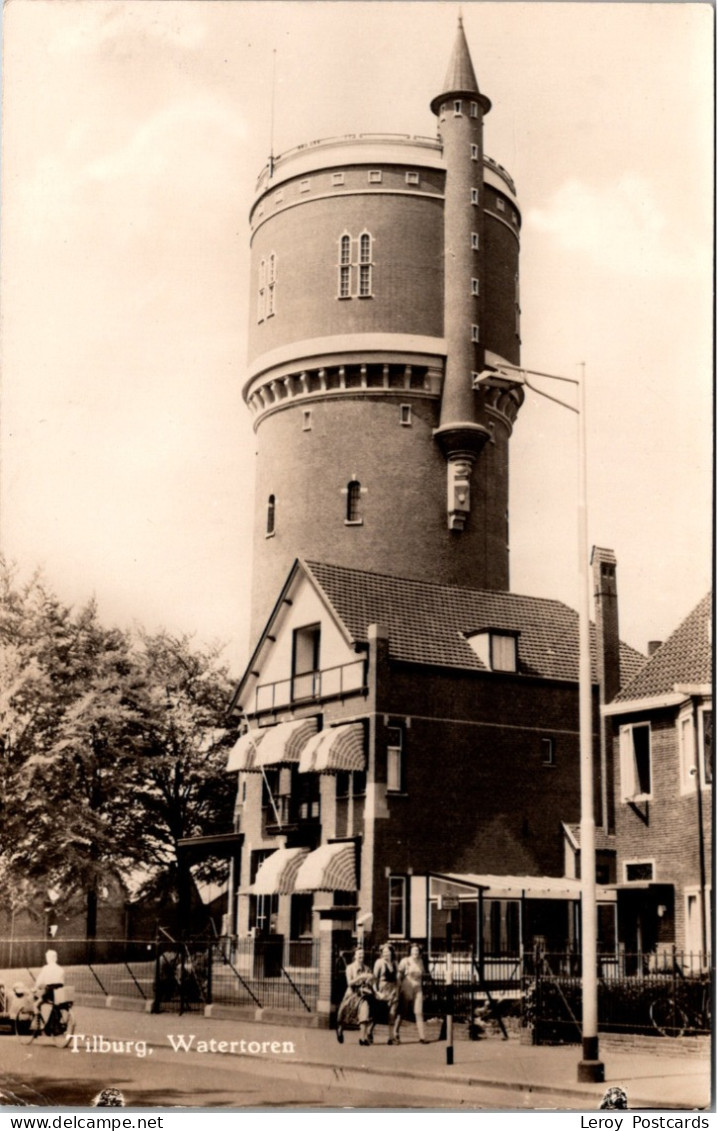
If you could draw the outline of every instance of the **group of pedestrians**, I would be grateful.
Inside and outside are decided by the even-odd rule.
[[[401,1022],[413,1013],[420,1042],[427,1044],[423,1013],[423,986],[426,973],[420,948],[416,943],[411,946],[409,955],[397,963],[394,947],[388,943],[382,947],[380,956],[372,969],[366,964],[364,948],[360,946],[356,948],[353,962],[346,967],[347,989],[338,1010],[336,1034],[339,1042],[343,1042],[345,1028],[358,1025],[360,1033],[359,1045],[366,1046],[372,1044],[375,1025],[384,1011],[389,1032],[388,1045],[400,1044]]]

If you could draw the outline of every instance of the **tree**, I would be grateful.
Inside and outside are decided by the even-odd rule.
[[[143,672],[131,652],[128,637],[117,629],[106,630],[100,623],[94,601],[74,613],[45,594],[44,615],[38,632],[28,641],[35,650],[25,667],[25,686],[34,682],[35,695],[42,691],[42,703],[36,702],[35,713],[45,724],[34,729],[30,742],[26,725],[21,757],[13,760],[11,796],[13,803],[6,816],[4,844],[12,869],[48,889],[58,889],[66,898],[79,889],[86,894],[86,936],[95,937],[98,893],[110,874],[126,878],[134,861],[127,843],[133,828],[128,816],[127,793],[142,739],[142,716],[137,704],[144,695]]]
[[[226,774],[227,753],[237,734],[226,726],[226,715],[233,685],[226,668],[220,664],[221,647],[215,646],[203,651],[193,648],[190,636],[175,637],[165,632],[141,638],[147,700],[144,709],[144,745],[141,759],[136,763],[136,789],[143,801],[134,814],[143,822],[136,835],[137,862],[150,871],[155,881],[159,870],[179,892],[188,881],[187,864],[178,844],[182,839],[232,831],[236,786],[235,776]],[[210,856],[200,862],[195,873],[201,879],[218,881],[226,877],[227,861]]]
[[[96,936],[98,894],[112,876],[127,883],[139,873],[178,887],[181,872],[178,844],[183,837],[231,831],[235,782],[224,770],[232,734],[222,726],[233,685],[219,661],[219,648],[193,649],[189,637],[134,635],[101,625],[93,600],[75,612],[56,599],[38,575],[21,587],[0,558],[0,859],[4,886],[35,889],[39,905],[58,890],[65,904],[78,892],[85,898],[87,937]],[[223,862],[208,860],[200,870],[209,878],[219,878]]]

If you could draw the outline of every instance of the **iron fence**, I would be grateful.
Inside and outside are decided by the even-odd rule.
[[[709,955],[668,950],[660,954],[636,954],[598,955],[597,999],[599,1032],[626,1033],[674,1037],[686,1035],[702,1036],[711,1033],[712,968]],[[534,1044],[577,1043],[581,1040],[582,1004],[581,958],[578,954],[534,953],[523,957],[522,1022]]]
[[[316,1010],[318,994],[319,940],[292,940],[271,936],[267,938],[191,940],[178,942],[171,939],[139,940],[62,939],[58,940],[0,940],[0,986],[33,985],[49,949],[57,950],[67,983],[73,985],[76,995],[126,998],[148,1002],[154,1011],[194,1012],[212,1004],[307,1012]]]

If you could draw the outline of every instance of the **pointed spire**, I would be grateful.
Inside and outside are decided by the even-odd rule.
[[[447,72],[443,91],[450,92],[457,91],[478,93],[479,89],[463,27],[463,21],[460,14],[458,22],[458,27],[452,55]]]
[[[478,96],[478,99],[485,103],[484,113],[488,112],[491,104],[489,100],[479,93],[479,88],[472,62],[464,30],[462,16],[459,14],[457,33],[442,92],[432,100],[431,108],[434,113],[438,113],[440,102],[449,95],[458,94]]]

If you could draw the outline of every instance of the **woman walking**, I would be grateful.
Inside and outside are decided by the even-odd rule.
[[[418,944],[412,944],[410,954],[399,963],[399,1011],[396,1029],[397,1040],[402,1021],[410,1016],[413,1011],[420,1043],[427,1043],[423,1012],[424,995],[423,990],[423,982],[426,972],[421,953],[421,949]]]
[[[399,1043],[399,1024],[398,1015],[399,993],[399,974],[393,947],[387,943],[382,947],[381,956],[375,964],[373,973],[376,990],[376,999],[387,1007],[388,1015],[387,1023],[389,1031],[388,1045],[394,1045]]]
[[[339,1044],[344,1042],[344,1028],[358,1024],[360,1031],[359,1045],[368,1047],[371,1043],[372,1019],[374,992],[374,980],[372,972],[364,961],[364,951],[362,947],[357,947],[354,953],[354,961],[346,967],[347,989],[338,1010],[336,1034]]]

